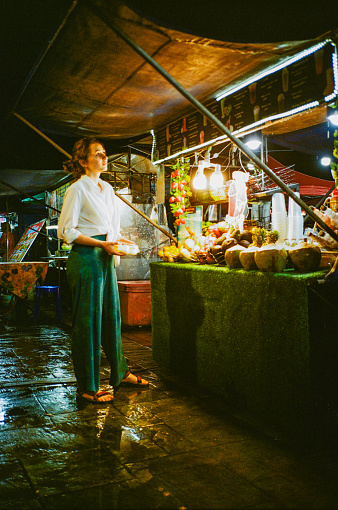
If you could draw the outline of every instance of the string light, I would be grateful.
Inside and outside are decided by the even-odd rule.
[[[332,53],[332,65],[333,69],[334,85],[334,89],[332,93],[324,98],[327,103],[336,97],[338,93],[338,64],[337,49],[335,46],[335,53]]]
[[[331,158],[329,157],[325,157],[321,158],[321,164],[324,166],[329,166],[331,162]]]
[[[286,112],[270,116],[233,132],[232,135],[237,136],[248,130],[263,124],[270,121],[279,119],[296,114],[307,109],[310,109],[320,105],[318,101],[314,101],[307,104],[293,109]],[[209,146],[228,139],[227,135],[224,135],[217,138],[208,141],[203,144],[189,148],[166,157],[156,161],[152,164],[159,164],[164,162],[178,157],[184,154],[190,154],[191,152],[204,147]]]
[[[329,95],[324,98],[326,102],[330,101],[336,97],[338,93],[338,60],[336,51],[336,47],[332,40],[326,38],[326,40],[296,55],[278,66],[258,75],[236,87],[216,97],[216,102],[231,94],[266,76],[284,68],[285,67],[317,51],[324,46],[329,43],[335,48],[335,52],[332,53],[332,58],[334,81],[334,91]],[[246,131],[272,121],[281,119],[319,106],[319,101],[314,101],[288,111],[266,117],[249,125],[247,125],[231,133],[235,136],[242,134]],[[190,148],[185,149],[174,154],[158,160],[153,163],[155,164],[159,164],[164,162],[192,152],[208,146],[223,142],[230,139],[224,133],[223,135]]]
[[[156,147],[156,135],[154,130],[150,130],[150,132],[152,136],[152,140],[151,155],[151,161],[153,164],[154,159],[154,155]]]

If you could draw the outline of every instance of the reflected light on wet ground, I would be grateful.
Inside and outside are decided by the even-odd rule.
[[[299,443],[285,438],[274,428],[256,422],[228,407],[221,399],[156,365],[152,358],[150,329],[134,329],[123,333],[124,350],[131,370],[150,381],[150,389],[117,387],[113,404],[96,405],[76,400],[76,385],[71,360],[69,330],[52,324],[39,326],[29,325],[25,327],[6,326],[1,330],[0,375],[0,508],[55,509],[139,509],[177,509],[314,508],[329,509],[338,507],[338,490],[336,482],[337,457],[327,443]],[[109,368],[103,355],[101,371],[101,387],[106,388],[109,381]]]

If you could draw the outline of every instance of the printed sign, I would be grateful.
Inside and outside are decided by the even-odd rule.
[[[19,241],[9,259],[9,262],[21,262],[35,240],[38,234],[41,230],[45,222],[45,219],[41,220],[41,221],[34,224],[27,228]]]
[[[297,108],[316,101],[320,102],[335,90],[332,55],[335,47],[331,44],[327,44],[316,52],[310,54],[282,69],[267,75],[219,101],[213,100],[204,105],[216,117],[232,132],[249,126],[265,119],[272,119],[281,114],[285,114]],[[216,138],[223,134],[206,118],[198,111],[193,113],[162,128],[156,133],[159,158],[163,159],[185,149],[192,148]]]

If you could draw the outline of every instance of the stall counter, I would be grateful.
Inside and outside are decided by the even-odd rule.
[[[329,373],[336,379],[338,363],[335,321],[332,314],[332,294],[337,300],[337,284],[321,283],[327,271],[302,274],[289,269],[277,274],[258,271],[230,270],[221,266],[157,262],[150,264],[151,279],[152,333],[153,358],[159,364],[189,380],[222,396],[227,401],[267,421],[291,428],[305,419],[311,419],[313,408],[321,398],[328,385],[332,386]]]

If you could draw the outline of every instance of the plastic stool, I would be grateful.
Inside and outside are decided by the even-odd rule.
[[[40,298],[42,293],[51,293],[55,294],[56,298],[56,306],[58,319],[61,321],[62,319],[61,301],[60,292],[60,286],[36,286],[35,290],[36,292],[35,304],[34,311],[34,322],[37,322],[39,311]]]

